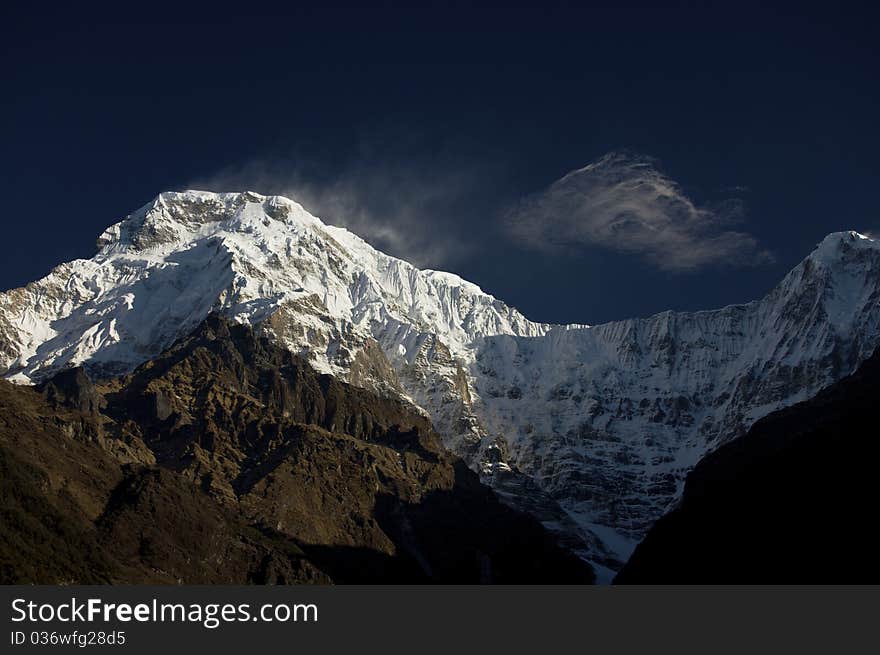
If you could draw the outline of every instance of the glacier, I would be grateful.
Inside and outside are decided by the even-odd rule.
[[[508,502],[533,512],[601,570],[616,571],[645,532],[678,498],[686,473],[709,451],[743,433],[759,417],[808,397],[848,374],[875,351],[880,333],[880,243],[855,232],[832,233],[761,300],[710,311],[674,312],[598,325],[555,325],[537,322],[453,273],[421,269],[380,252],[350,231],[324,223],[291,199],[248,192],[222,193],[186,191],[163,193],[101,234],[95,256],[61,264],[39,281],[0,294],[0,375],[17,383],[37,383],[66,368],[82,364],[96,378],[121,375],[157,355],[215,311],[252,326],[308,360],[319,371],[412,403],[430,416],[446,447],[463,457]]]

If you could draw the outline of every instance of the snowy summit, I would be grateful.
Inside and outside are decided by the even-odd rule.
[[[71,365],[82,365],[94,376],[121,375],[156,355],[216,311],[254,327],[307,359],[318,370],[381,393],[405,399],[429,414],[448,447],[462,456],[512,503],[559,507],[559,515],[545,522],[579,540],[583,556],[610,570],[620,565],[636,541],[679,495],[684,474],[709,450],[738,435],[762,415],[814,395],[818,390],[853,371],[876,348],[880,334],[880,243],[854,232],[833,233],[761,301],[696,313],[671,313],[595,326],[539,324],[453,273],[423,270],[382,253],[345,229],[327,225],[290,199],[253,193],[165,192],[99,236],[96,256],[59,265],[46,278],[0,294],[0,374],[19,383],[38,382]]]

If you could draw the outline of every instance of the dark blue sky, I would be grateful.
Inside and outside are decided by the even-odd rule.
[[[0,288],[23,285],[66,259],[91,256],[95,237],[107,226],[165,189],[232,184],[270,193],[299,185],[327,198],[335,191],[352,194],[370,220],[406,215],[401,229],[421,235],[439,235],[446,248],[434,251],[424,237],[392,253],[456,271],[539,320],[597,322],[663,310],[706,308],[759,297],[831,230],[880,228],[877,206],[880,97],[876,16],[863,9],[745,9],[740,3],[673,5],[659,7],[602,8],[392,9],[296,9],[283,14],[227,14],[217,5],[208,13],[144,5],[126,15],[118,8],[90,15],[78,9],[56,14],[35,4],[31,16],[3,8],[0,194],[3,199],[4,256],[0,260]],[[708,206],[735,194],[748,208],[741,226],[776,258],[754,266],[711,265],[689,272],[667,271],[641,256],[583,244],[562,253],[531,250],[505,232],[501,216],[519,197],[540,191],[568,172],[622,147],[651,155],[694,202]]]

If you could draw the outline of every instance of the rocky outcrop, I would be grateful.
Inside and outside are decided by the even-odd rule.
[[[504,506],[464,463],[443,449],[427,418],[402,401],[381,396],[318,373],[304,361],[248,328],[212,314],[198,329],[128,375],[93,384],[81,370],[66,371],[37,388],[0,384],[0,446],[10,476],[3,489],[4,525],[0,542],[0,570],[9,582],[108,582],[267,583],[334,582],[592,582],[591,568],[561,547],[535,519]]]
[[[173,471],[138,465],[122,465],[115,455],[104,448],[96,437],[104,428],[97,416],[51,406],[34,389],[18,387],[2,382],[0,388],[0,581],[5,584],[209,583],[328,582],[329,578],[311,565],[299,548],[284,535],[254,529],[232,509],[219,503]]]
[[[102,409],[104,402],[91,380],[80,366],[62,371],[45,383],[37,387],[44,395],[48,403],[54,407],[78,410],[84,414],[96,414]]]
[[[105,232],[95,258],[67,263],[28,287],[0,294],[0,370],[9,380],[40,383],[72,365],[81,365],[94,377],[123,376],[188,334],[213,311],[250,326],[307,361],[315,369],[416,408],[431,419],[445,446],[460,456],[517,507],[540,508],[539,516],[583,544],[582,556],[615,570],[649,527],[678,499],[685,475],[701,457],[770,412],[805,399],[854,370],[880,342],[880,244],[853,232],[832,233],[763,300],[712,311],[664,314],[594,326],[537,324],[458,275],[418,268],[377,251],[346,230],[326,225],[289,199],[254,194],[192,192],[164,193]],[[165,420],[180,411],[173,396],[160,389],[142,401]]]

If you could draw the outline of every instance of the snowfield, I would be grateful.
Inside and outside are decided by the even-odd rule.
[[[37,382],[68,366],[83,365],[95,376],[121,375],[154,356],[215,311],[252,325],[309,360],[317,370],[413,403],[429,414],[448,447],[458,453],[509,501],[530,510],[570,540],[576,550],[605,569],[616,570],[645,530],[677,499],[685,474],[707,451],[736,436],[765,414],[804,399],[853,370],[876,349],[880,329],[880,243],[851,231],[831,234],[762,300],[711,311],[672,313],[593,326],[539,324],[453,273],[423,270],[379,252],[348,230],[326,225],[289,198],[254,194],[188,191],[163,194],[102,233],[95,257],[62,264],[41,280],[0,294],[0,374],[18,383]]]

